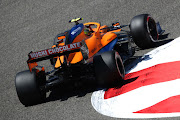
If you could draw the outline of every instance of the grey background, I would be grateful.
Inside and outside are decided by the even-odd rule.
[[[66,30],[71,28],[72,24],[67,23],[69,20],[76,17],[82,17],[85,19],[81,22],[87,22],[94,21],[103,24],[111,25],[112,22],[118,21],[123,24],[128,24],[133,16],[144,13],[150,13],[155,20],[161,22],[162,28],[166,30],[166,33],[170,33],[169,38],[177,38],[180,34],[180,29],[179,31],[180,23],[179,24],[180,16],[179,17],[180,10],[180,0],[83,0],[19,0],[0,0],[0,56],[0,120],[61,120],[65,119],[68,120],[72,119],[76,120],[85,119],[93,119],[104,120],[115,119],[97,113],[93,108],[90,101],[92,92],[89,92],[82,97],[73,96],[64,101],[58,100],[52,101],[42,104],[29,107],[24,107],[19,101],[15,90],[14,79],[17,72],[28,69],[26,61],[28,59],[27,54],[31,51],[37,51],[43,49],[50,48],[53,42],[55,35]],[[135,55],[141,55],[150,50],[141,50]],[[179,118],[173,118],[173,120],[178,120]]]

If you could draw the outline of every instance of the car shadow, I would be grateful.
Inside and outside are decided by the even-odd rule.
[[[170,42],[174,40],[175,39],[170,39],[166,40],[158,40],[160,41],[156,42],[155,47],[158,47],[165,44]]]
[[[156,42],[154,47],[158,47],[167,43],[171,42],[171,41],[175,39],[167,39],[169,35],[169,33],[161,35],[160,35],[157,42]]]
[[[126,79],[122,84],[122,82],[116,83],[117,84],[108,88],[107,87],[102,88],[94,85],[95,86],[85,84],[81,84],[81,85],[75,87],[73,86],[66,86],[54,88],[54,89],[50,91],[48,96],[44,102],[42,103],[45,103],[53,101],[57,101],[57,100],[61,101],[65,101],[72,97],[77,97],[77,98],[86,96],[88,94],[99,90],[103,90],[105,91],[109,89],[109,88],[113,88],[118,89],[122,87],[122,86],[130,83],[136,80],[137,78]]]
[[[154,47],[151,48],[155,48],[170,42],[174,40],[175,39],[167,39],[169,35],[169,33],[162,35],[160,35],[158,40],[159,41],[155,42]],[[144,50],[146,49],[142,49],[136,46],[136,48],[135,46],[136,51]]]
[[[98,88],[93,86],[85,85],[81,84],[80,86],[75,86],[69,85],[53,88],[50,92],[49,90],[46,94],[47,97],[40,101],[34,104],[29,105],[25,105],[25,107],[29,107],[37,105],[46,103],[54,101],[65,101],[72,97],[83,97],[87,95],[89,93],[91,93],[98,90],[102,89],[103,88]]]
[[[83,85],[76,86],[72,86],[74,85],[60,87],[54,88],[54,89],[50,91],[49,96],[47,97],[45,102],[55,101],[59,100],[61,101],[65,101],[72,97],[83,97],[87,95],[89,93],[91,93],[97,90],[97,88],[96,87],[82,84]]]
[[[48,91],[48,95],[44,103],[54,101],[60,100],[61,101],[65,101],[72,97],[83,97],[90,93],[91,93],[98,90],[106,90],[109,88],[99,88],[95,86],[84,84],[79,84],[81,85],[73,86],[75,85],[70,85],[58,87],[53,89],[49,92]],[[129,59],[124,63],[125,69],[126,72],[131,69],[133,68],[131,67],[138,65],[136,64],[144,59],[149,59],[151,58],[147,55],[142,58],[142,56],[134,56]],[[160,36],[160,40],[156,43],[155,47],[157,47],[165,44],[173,40],[174,39],[162,40],[167,38],[169,34],[165,34],[167,35]],[[134,78],[126,80],[125,81],[124,83],[117,83],[119,84],[113,87],[116,89],[117,89],[121,87],[126,84],[128,84],[136,80],[138,78]],[[136,51],[142,50],[140,48],[136,47]]]
[[[131,69],[135,67],[137,64],[143,60],[147,60],[151,59],[149,55],[141,55],[143,56],[139,55],[138,56],[134,56],[127,60],[127,62],[126,60],[124,64],[126,73]],[[153,47],[155,48],[168,43],[174,40],[175,39],[171,39],[163,40],[168,37],[169,34],[164,34],[166,35],[161,35],[159,41],[155,43],[155,46]],[[144,49],[142,49],[136,46],[136,51],[141,51],[139,50],[147,52],[148,49]],[[151,50],[154,48],[150,48],[149,50]]]

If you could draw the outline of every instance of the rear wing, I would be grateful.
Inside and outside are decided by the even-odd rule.
[[[31,72],[33,68],[38,66],[39,65],[35,62],[37,62],[48,59],[55,57],[64,55],[69,54],[75,52],[79,52],[81,47],[82,47],[82,42],[76,42],[78,43],[67,44],[69,45],[60,46],[44,50],[43,50],[36,52],[30,52],[28,55],[29,59],[27,61],[28,67],[29,65],[29,69]]]

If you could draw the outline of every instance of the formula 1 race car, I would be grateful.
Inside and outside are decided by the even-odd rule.
[[[89,22],[84,24],[77,22],[83,18],[78,18],[70,20],[69,22],[74,22],[75,24],[71,29],[63,33],[59,34],[55,37],[54,42],[52,48],[43,50],[36,52],[30,52],[28,55],[29,59],[27,61],[28,66],[29,70],[24,71],[20,72],[16,75],[15,82],[18,97],[21,103],[26,106],[35,104],[41,101],[46,98],[46,92],[57,86],[61,87],[62,86],[72,84],[70,85],[75,85],[80,82],[101,87],[110,87],[123,82],[123,78],[125,73],[123,63],[135,54],[135,47],[131,44],[135,43],[139,47],[143,49],[153,47],[157,41],[159,36],[165,31],[161,29],[160,24],[155,22],[153,18],[148,14],[142,14],[137,16],[136,16],[131,20],[130,25],[120,25],[119,22],[112,24],[112,26],[106,26],[108,25],[101,26],[100,23],[94,22]],[[38,65],[37,62],[49,59],[52,66],[54,70],[46,72],[44,67]],[[123,30],[124,26],[131,29],[129,31]]]

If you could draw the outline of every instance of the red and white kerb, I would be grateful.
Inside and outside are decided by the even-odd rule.
[[[95,110],[104,115],[120,118],[150,118],[171,117],[180,116],[180,59],[180,55],[178,55],[176,51],[180,51],[180,38],[178,38],[173,41],[154,50],[144,55],[140,61],[136,64],[132,64],[132,69],[125,75],[125,80],[133,81],[119,88],[111,88],[107,90],[103,90],[97,91],[93,93],[91,98],[91,102]]]

